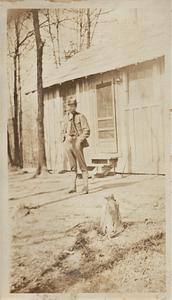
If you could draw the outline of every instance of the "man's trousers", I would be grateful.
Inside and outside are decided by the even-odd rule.
[[[87,194],[88,192],[88,174],[87,167],[84,156],[82,143],[76,138],[70,138],[65,140],[64,146],[65,156],[69,163],[70,168],[70,172],[71,170],[73,174],[72,177],[71,190],[75,191],[76,189],[77,168],[77,161],[80,169],[81,169],[82,173],[83,180],[84,186],[83,188]]]
[[[64,143],[65,156],[69,163],[70,171],[78,172],[77,171],[77,161],[80,168],[82,172],[87,172],[87,167],[84,156],[82,143],[76,138],[71,138],[71,140],[68,140],[68,137]]]

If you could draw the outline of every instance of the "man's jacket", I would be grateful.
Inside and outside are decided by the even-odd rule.
[[[87,139],[88,138],[90,134],[90,130],[86,117],[82,114],[78,112],[75,112],[74,115],[72,113],[68,112],[67,112],[63,120],[63,128],[62,133],[63,137],[62,138],[64,142],[67,136],[74,136],[78,137],[81,142],[83,147],[88,147],[89,145]]]

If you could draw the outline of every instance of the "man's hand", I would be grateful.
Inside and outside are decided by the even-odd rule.
[[[77,139],[80,143],[84,141],[85,137],[82,135],[81,135],[77,137]]]
[[[76,147],[79,148],[80,148],[82,143],[84,139],[80,136],[78,136],[76,140]]]

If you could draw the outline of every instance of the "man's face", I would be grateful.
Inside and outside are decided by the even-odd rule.
[[[68,105],[68,111],[70,111],[72,113],[76,111],[76,105],[75,104],[72,104]]]

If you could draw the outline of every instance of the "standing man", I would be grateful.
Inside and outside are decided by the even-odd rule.
[[[67,112],[64,117],[63,124],[63,138],[65,155],[69,162],[70,170],[72,174],[72,184],[69,193],[73,193],[76,192],[77,167],[77,161],[82,172],[83,181],[83,185],[82,194],[88,194],[88,173],[83,151],[83,148],[89,146],[87,139],[90,134],[90,129],[86,117],[82,114],[76,111],[77,106],[77,102],[75,97],[70,97],[67,101]]]

